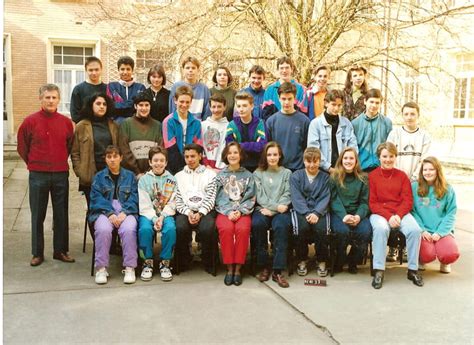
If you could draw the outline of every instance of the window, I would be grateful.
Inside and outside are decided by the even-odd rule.
[[[453,115],[454,119],[467,119],[471,120],[474,119],[474,54],[467,54],[465,55],[459,55],[456,59],[456,75],[454,83]]]
[[[70,100],[72,91],[75,85],[84,81],[85,79],[84,63],[86,58],[93,55],[94,51],[94,47],[92,45],[88,46],[79,46],[67,45],[53,44],[52,49],[53,57],[52,61],[53,79],[53,83],[59,86],[61,93],[61,101],[58,110],[61,113],[70,113]]]
[[[134,72],[136,80],[146,85],[147,83],[147,77],[149,69],[156,64],[160,63],[164,65],[166,70],[166,61],[171,61],[172,55],[171,51],[164,49],[152,49],[148,50],[136,50],[135,71]]]
[[[419,74],[418,70],[419,66],[419,62],[417,61],[412,63],[412,67],[407,70],[405,76],[403,83],[403,97],[404,103],[412,101],[418,103],[419,85]]]

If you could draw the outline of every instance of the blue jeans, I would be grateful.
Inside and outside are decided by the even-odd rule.
[[[366,250],[372,234],[372,227],[368,218],[361,219],[361,220],[357,226],[350,226],[344,223],[340,217],[331,211],[331,229],[336,233],[337,241],[337,256],[336,265],[342,266],[347,261],[349,265],[357,265],[357,263],[362,261],[365,250]],[[351,249],[348,256],[346,256],[346,252],[348,244],[351,244]]]
[[[287,212],[281,214],[279,213],[273,216],[265,216],[259,211],[255,211],[252,216],[252,230],[253,242],[256,247],[257,255],[257,266],[264,267],[267,265],[268,257],[267,251],[268,247],[267,230],[271,230],[273,233],[273,249],[274,253],[273,258],[273,269],[285,269],[287,261],[288,236],[292,226],[290,214]]]
[[[316,250],[316,260],[319,262],[326,262],[328,257],[328,245],[327,224],[326,215],[320,217],[316,224],[309,224],[304,215],[298,214],[297,215],[299,231],[297,241],[296,255],[299,261],[307,260],[308,256],[308,244],[314,242]]]
[[[55,253],[67,253],[69,249],[68,245],[69,241],[68,233],[69,229],[68,216],[68,199],[69,191],[68,172],[42,172],[30,171],[29,176],[29,201],[31,213],[32,235],[32,256],[44,256],[44,225],[50,193],[52,202],[53,214],[53,247]]]
[[[383,217],[373,213],[370,217],[370,221],[373,228],[373,237],[372,241],[373,257],[373,268],[379,270],[385,270],[386,248],[391,229],[387,220]],[[402,218],[399,230],[405,235],[408,260],[408,269],[413,270],[418,270],[418,263],[420,247],[421,229],[412,215],[409,213]]]
[[[153,222],[144,216],[139,216],[139,230],[138,234],[139,246],[139,253],[141,258],[146,260],[149,259],[153,259],[154,255],[153,250],[153,244],[155,232]],[[172,257],[173,249],[176,242],[176,227],[174,217],[165,217],[163,223],[161,233],[161,242],[162,246],[160,256],[160,260],[170,260]]]

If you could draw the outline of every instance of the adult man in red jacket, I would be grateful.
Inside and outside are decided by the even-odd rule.
[[[54,248],[53,259],[71,263],[75,261],[68,253],[68,200],[69,184],[68,179],[69,171],[68,160],[73,138],[73,126],[71,120],[56,111],[60,100],[60,92],[58,86],[51,84],[47,84],[39,88],[39,97],[41,109],[25,118],[18,131],[18,141],[17,150],[22,159],[26,162],[29,172],[29,197],[32,225],[32,255],[31,266],[39,266],[44,260],[44,221],[46,214],[49,196],[51,194],[53,213],[53,244]]]

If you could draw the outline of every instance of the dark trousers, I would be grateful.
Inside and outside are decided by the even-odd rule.
[[[68,244],[69,240],[68,235],[68,199],[69,191],[68,172],[40,172],[30,171],[29,178],[29,198],[31,214],[32,230],[32,256],[44,256],[44,222],[46,215],[49,198],[50,193],[51,195],[53,214],[53,247],[55,253],[67,253],[69,249]]]
[[[342,219],[334,213],[331,213],[331,228],[336,233],[337,241],[337,260],[336,265],[341,266],[347,261],[349,265],[356,265],[363,260],[363,257],[372,235],[372,227],[368,218],[361,219],[358,225],[354,227],[343,223]],[[351,249],[347,258],[346,256],[346,249],[349,244],[351,244]]]
[[[309,224],[304,215],[297,214],[299,232],[298,235],[296,253],[299,261],[307,260],[308,256],[308,243],[315,242],[316,256],[316,260],[319,262],[326,262],[328,257],[328,242],[327,225],[326,216],[321,216],[316,224]]]
[[[216,229],[215,220],[216,215],[215,211],[212,211],[201,218],[199,223],[195,225],[190,224],[187,216],[182,214],[177,214],[176,219],[176,233],[177,237],[175,249],[179,254],[180,262],[185,265],[191,261],[190,246],[192,239],[192,231],[196,230],[196,241],[201,243],[202,249],[202,256],[201,256],[204,267],[212,267],[212,258],[213,246],[217,248],[217,237],[218,237]]]
[[[252,216],[252,230],[253,242],[256,248],[257,260],[257,265],[262,267],[267,265],[268,257],[268,245],[267,230],[271,229],[273,236],[273,269],[278,269],[282,270],[286,268],[287,260],[288,237],[292,226],[290,214],[288,212],[281,214],[279,213],[271,217],[269,216],[265,216],[258,211],[255,211]]]

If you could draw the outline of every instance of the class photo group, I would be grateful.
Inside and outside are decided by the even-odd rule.
[[[121,56],[116,63],[120,79],[107,84],[102,82],[102,61],[91,55],[85,62],[86,80],[73,88],[70,103],[71,119],[57,112],[62,92],[55,84],[45,84],[39,88],[40,109],[25,118],[18,129],[17,150],[29,169],[29,200],[31,213],[32,255],[30,265],[36,267],[44,263],[44,224],[50,195],[53,215],[53,259],[68,263],[76,262],[69,252],[69,158],[87,206],[87,221],[94,243],[95,284],[107,284],[110,250],[118,240],[122,251],[123,283],[134,284],[137,278],[149,282],[156,274],[164,281],[172,281],[177,266],[181,272],[191,269],[193,236],[199,244],[204,271],[214,275],[217,263],[221,262],[225,268],[224,284],[240,286],[243,282],[242,270],[249,250],[255,253],[256,277],[261,283],[271,280],[281,288],[288,288],[288,263],[294,259],[297,274],[304,277],[312,268],[320,278],[346,271],[354,275],[367,256],[371,256],[371,286],[377,290],[383,286],[386,262],[407,261],[407,279],[420,288],[424,285],[422,274],[426,264],[438,259],[440,272],[447,274],[460,255],[454,235],[457,208],[454,188],[446,181],[440,161],[430,153],[430,131],[419,127],[421,112],[417,102],[406,102],[400,110],[404,125],[393,129],[391,120],[380,111],[383,99],[381,91],[370,87],[366,68],[355,65],[348,69],[344,89],[329,88],[331,70],[326,66],[316,67],[311,85],[301,85],[293,77],[296,67],[289,57],[281,57],[276,61],[277,81],[264,88],[266,72],[260,65],[253,65],[247,74],[251,84],[240,90],[234,90],[232,73],[227,66],[217,66],[212,79],[214,86],[210,89],[200,81],[201,63],[191,55],[180,62],[183,77],[168,90],[164,65],[159,63],[150,68],[147,77],[149,88],[134,80],[134,60],[128,56]],[[394,234],[404,243],[400,246],[390,243]],[[158,237],[161,244],[159,254],[153,249]]]

